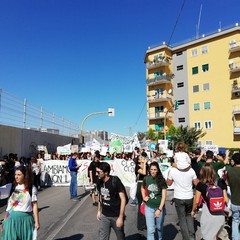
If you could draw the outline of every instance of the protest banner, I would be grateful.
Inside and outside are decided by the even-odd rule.
[[[70,155],[71,153],[71,144],[69,144],[62,146],[58,146],[57,149],[57,153],[61,155]]]
[[[42,173],[41,178],[42,184],[46,186],[69,186],[71,180],[70,173],[68,167],[68,161],[62,160],[50,160],[48,161],[44,161],[41,166]],[[117,159],[116,160],[106,161],[110,166],[111,170],[110,174],[118,176],[121,180],[125,186],[129,187],[136,182],[135,168],[135,164],[133,160]],[[77,162],[82,164],[78,171],[77,180],[78,186],[88,186],[89,184],[88,172],[88,168],[92,160],[77,160]],[[160,167],[165,178],[167,177],[167,174],[171,167],[171,165],[165,164],[160,164]],[[163,165],[162,167],[161,169],[161,165]]]

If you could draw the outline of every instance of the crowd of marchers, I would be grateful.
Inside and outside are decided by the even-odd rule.
[[[195,232],[194,223],[196,214],[200,214],[200,227],[202,238],[206,240],[219,239],[229,239],[240,240],[240,234],[239,230],[240,214],[240,152],[231,153],[228,151],[214,155],[212,151],[205,151],[198,149],[189,153],[184,143],[180,142],[176,146],[173,156],[168,158],[165,153],[154,151],[147,152],[136,147],[132,153],[117,153],[101,155],[99,151],[83,153],[79,152],[60,159],[68,161],[68,165],[71,176],[70,198],[77,202],[77,191],[76,176],[81,164],[76,160],[86,159],[91,160],[88,171],[90,184],[92,188],[90,194],[92,198],[92,204],[97,206],[97,218],[100,222],[99,239],[108,239],[112,227],[118,239],[125,239],[124,227],[125,215],[125,208],[128,198],[125,188],[119,178],[110,175],[110,166],[107,161],[119,159],[131,160],[135,161],[136,187],[136,196],[131,205],[137,207],[137,227],[139,232],[146,231],[148,240],[155,239],[156,234],[159,239],[164,239],[164,218],[167,213],[165,204],[167,195],[167,188],[174,183],[174,196],[172,200],[175,206],[183,239],[195,239]],[[38,153],[35,157],[18,159],[15,154],[11,154],[0,161],[1,179],[1,185],[12,182],[14,187],[7,206],[7,216],[3,222],[3,239],[13,239],[20,234],[25,239],[32,238],[33,233],[40,228],[37,207],[37,191],[40,187],[41,164],[44,160],[44,153]],[[169,163],[171,167],[165,180],[158,163]],[[21,222],[28,227],[23,231],[24,225],[14,230],[11,226],[12,222],[19,224],[20,218],[25,220]],[[53,154],[52,160],[60,158],[57,154]],[[213,188],[218,195],[212,196]]]

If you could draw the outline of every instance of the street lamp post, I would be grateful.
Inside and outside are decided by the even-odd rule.
[[[176,110],[178,110],[179,106],[179,101],[175,100],[174,102],[175,103],[171,105],[167,110],[164,117],[164,140],[166,140],[167,129],[165,128],[167,127],[166,124],[167,119],[167,115],[170,110],[174,108],[174,112]]]
[[[168,108],[165,114],[164,119],[164,140],[166,140],[167,128],[166,130],[167,125],[166,127],[167,116],[168,112],[174,107],[172,106],[169,108]]]
[[[81,125],[80,136],[80,144],[83,144],[84,143],[83,134],[83,130],[84,124],[87,118],[89,118],[91,116],[99,114],[108,114],[108,116],[113,117],[114,117],[115,113],[115,109],[113,108],[108,108],[108,111],[102,112],[94,112],[86,116],[83,120]]]

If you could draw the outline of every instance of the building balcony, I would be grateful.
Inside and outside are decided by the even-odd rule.
[[[229,45],[229,52],[231,53],[235,52],[240,51],[240,41],[232,41]]]
[[[238,126],[239,127],[234,127],[234,134],[236,135],[240,135],[240,127]]]
[[[233,110],[232,111],[233,115],[240,114],[240,105],[235,105],[234,107],[233,105]]]
[[[232,94],[235,94],[233,95],[238,96],[239,95],[240,97],[240,83],[236,80],[234,80],[232,86]]]
[[[157,68],[163,66],[168,66],[170,65],[170,61],[169,58],[165,57],[157,57],[159,58],[155,59],[152,61],[147,62],[146,65],[147,69],[152,69]]]
[[[152,97],[148,97],[147,99],[147,102],[150,103],[160,102],[167,101],[171,100],[172,96],[168,94],[158,94]]]
[[[240,62],[235,62],[237,63],[229,63],[229,69],[231,73],[238,72],[240,71]]]
[[[165,114],[166,116],[166,118],[171,118],[173,117],[173,113],[172,112],[168,112],[167,114],[167,116],[165,112],[158,112],[150,114],[149,113],[148,119],[151,120],[159,119],[163,119],[165,118]]]
[[[154,78],[148,79],[146,81],[147,85],[150,86],[161,84],[167,83],[171,83],[172,75],[160,75],[162,76],[158,76]]]

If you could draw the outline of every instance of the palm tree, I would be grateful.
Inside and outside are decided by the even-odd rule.
[[[172,125],[170,125],[168,133],[170,134],[172,142],[175,144],[178,142],[183,142],[190,148],[195,148],[197,144],[198,140],[206,135],[206,132],[203,132],[202,129],[197,130],[196,128],[192,127],[190,128],[189,126],[183,127],[183,125],[182,125],[178,127],[177,128]],[[172,148],[175,146],[171,146]],[[172,144],[171,142],[170,145]]]

